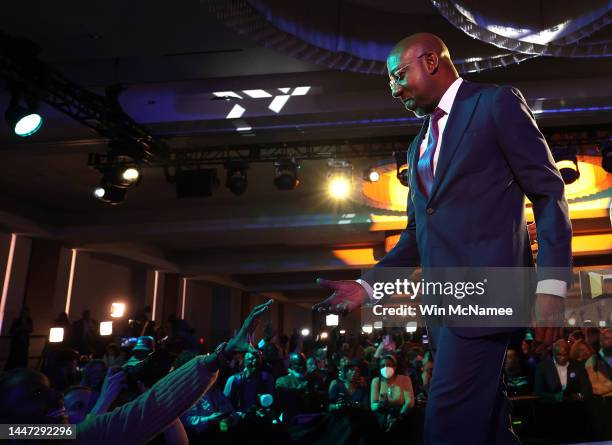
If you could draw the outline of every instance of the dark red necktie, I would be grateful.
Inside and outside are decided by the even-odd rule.
[[[441,117],[445,115],[445,113],[441,108],[437,107],[430,116],[430,128],[427,146],[423,154],[419,159],[417,165],[418,179],[421,190],[428,198],[433,184],[434,174],[434,157],[439,137],[438,122]]]

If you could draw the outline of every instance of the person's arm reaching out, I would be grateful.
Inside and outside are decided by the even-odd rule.
[[[126,444],[145,443],[157,434],[164,430],[198,400],[214,383],[218,375],[218,370],[222,363],[225,363],[234,351],[252,351],[253,347],[248,342],[248,336],[255,328],[260,318],[269,309],[272,299],[267,302],[254,308],[245,321],[237,334],[224,347],[207,356],[198,356],[152,385],[150,389],[134,400],[106,414],[88,416],[85,421],[77,426],[77,443],[90,445],[112,443],[113,445]]]

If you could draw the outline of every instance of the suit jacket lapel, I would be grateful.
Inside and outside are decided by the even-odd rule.
[[[472,117],[475,108],[480,96],[477,85],[466,81],[464,81],[459,88],[448,117],[441,141],[440,152],[429,199],[430,202],[435,195],[450,165],[452,159],[467,127]]]

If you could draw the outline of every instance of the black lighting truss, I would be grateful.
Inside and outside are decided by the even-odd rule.
[[[91,129],[105,138],[138,147],[143,162],[147,164],[167,160],[170,149],[163,141],[149,133],[146,128],[138,124],[121,109],[117,98],[122,89],[117,86],[106,88],[106,96],[99,95],[77,85],[65,77],[61,73],[37,58],[38,48],[30,40],[15,38],[0,31],[0,76],[6,80],[8,88],[39,101],[43,101]]]
[[[367,158],[381,158],[392,156],[394,152],[407,150],[407,140],[405,136],[396,136],[389,138],[361,139],[326,141],[318,141],[283,143],[255,144],[244,146],[222,146],[180,150],[173,150],[166,161],[149,163],[149,167],[181,167],[215,165],[222,165],[232,162],[261,163],[271,163],[285,159],[292,159],[296,161],[313,160],[324,160],[332,158],[344,159]],[[107,154],[99,153],[91,153],[89,159],[89,166],[98,170],[113,166],[112,160]]]
[[[190,167],[218,165],[224,165],[231,162],[262,163],[271,163],[285,159],[292,159],[296,161],[335,159],[380,158],[391,157],[398,152],[405,152],[412,138],[409,134],[396,136],[360,139],[296,142],[217,146],[172,150],[166,160],[149,163],[148,167]],[[562,149],[575,148],[580,155],[599,155],[599,148],[603,142],[612,139],[612,132],[607,125],[552,127],[542,129],[550,147]],[[101,171],[114,165],[112,160],[107,154],[91,153],[89,159],[89,166]]]

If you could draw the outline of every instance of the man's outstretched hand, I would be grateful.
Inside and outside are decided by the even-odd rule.
[[[534,310],[535,314],[535,325],[539,327],[562,327],[564,323],[565,300],[562,297],[555,295],[539,293],[536,297]]]
[[[319,277],[317,284],[333,291],[332,295],[320,303],[313,306],[313,310],[321,312],[344,313],[350,312],[360,307],[369,299],[367,293],[363,287],[355,281],[346,280],[338,281],[325,280]]]
[[[255,352],[256,350],[249,340],[250,334],[254,331],[262,316],[264,314],[268,311],[273,301],[271,298],[267,302],[257,306],[252,310],[245,320],[237,334],[229,341],[224,349],[226,353],[231,353],[239,351],[242,352]]]

